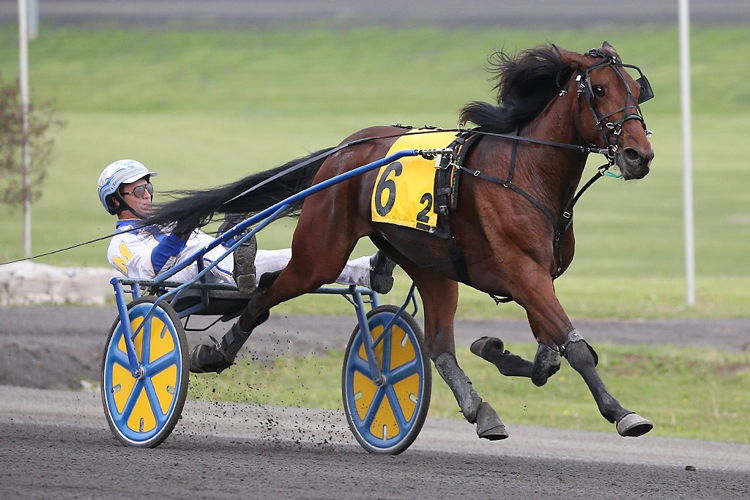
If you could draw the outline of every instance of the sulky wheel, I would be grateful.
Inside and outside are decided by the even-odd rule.
[[[380,381],[371,371],[362,335],[358,325],[354,330],[348,344],[343,362],[342,387],[344,410],[351,430],[357,440],[368,452],[382,454],[399,454],[408,448],[420,432],[429,408],[431,389],[431,370],[428,358],[425,354],[421,329],[412,316],[405,312],[401,313],[389,330],[384,335],[384,328],[398,312],[398,307],[388,305],[375,308],[367,314],[370,331],[375,345],[375,357],[383,377]]]
[[[113,434],[126,446],[145,447],[156,447],[170,434],[181,414],[187,392],[189,368],[187,353],[188,347],[183,327],[173,308],[168,303],[161,303],[154,308],[154,313],[133,340],[137,357],[143,368],[143,375],[138,379],[131,373],[123,331],[119,318],[114,322],[106,344],[102,365],[101,388],[104,411]],[[152,307],[155,297],[146,296],[133,301],[128,307],[131,330],[134,334]]]

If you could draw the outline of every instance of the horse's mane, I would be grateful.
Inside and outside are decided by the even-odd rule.
[[[488,71],[493,74],[491,81],[496,81],[492,89],[497,91],[497,105],[476,101],[470,102],[460,110],[460,123],[472,122],[482,130],[490,132],[505,133],[513,131],[532,120],[546,105],[559,90],[561,86],[570,76],[574,68],[563,60],[553,45],[526,50],[515,56],[510,56],[501,50],[494,53],[488,58]]]

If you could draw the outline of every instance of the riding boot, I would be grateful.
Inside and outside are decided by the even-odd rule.
[[[233,253],[234,264],[233,273],[233,278],[239,289],[243,294],[248,294],[254,290],[256,286],[256,277],[255,258],[257,251],[257,242],[255,236],[252,237],[236,248]],[[217,231],[217,235],[221,235],[230,230],[245,220],[248,214],[238,213],[227,213],[224,221]],[[225,243],[226,247],[232,245],[244,235],[244,233],[240,233]]]
[[[220,373],[224,370],[232,365],[238,352],[249,336],[251,332],[245,332],[241,331],[238,324],[234,324],[231,328],[222,338],[220,342],[214,340],[214,345],[199,344],[192,351],[190,357],[190,371],[194,373],[204,373],[213,372]]]
[[[370,259],[370,289],[378,293],[386,294],[391,290],[394,282],[392,274],[395,267],[396,263],[385,255],[382,251],[377,251]]]
[[[256,286],[256,274],[255,259],[257,251],[257,242],[255,236],[253,236],[234,250],[233,255],[234,260],[233,277],[240,291],[245,294],[252,292]]]

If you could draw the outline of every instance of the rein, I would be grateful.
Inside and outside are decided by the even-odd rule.
[[[558,266],[553,278],[557,277],[561,274],[560,239],[572,222],[572,209],[583,193],[597,180],[608,173],[607,170],[614,165],[618,147],[619,136],[622,126],[628,120],[633,119],[640,120],[648,136],[650,132],[646,127],[639,105],[654,96],[653,91],[647,79],[637,66],[625,64],[597,49],[592,49],[587,55],[603,59],[576,76],[578,97],[585,95],[591,113],[607,147],[601,148],[594,145],[579,145],[521,136],[517,134],[496,133],[474,129],[455,128],[451,129],[428,128],[414,133],[414,135],[444,132],[457,132],[461,135],[466,136],[473,134],[496,137],[513,141],[511,164],[508,178],[502,179],[463,167],[460,160],[450,162],[452,167],[458,170],[508,188],[524,197],[550,220],[555,230],[554,242],[556,258]],[[597,168],[597,173],[569,200],[558,221],[552,214],[550,210],[528,193],[512,183],[518,142],[536,144],[576,151],[586,154],[593,153],[604,155],[609,162]],[[628,97],[626,105],[606,115],[600,115],[593,104],[594,93],[588,76],[592,70],[610,66],[624,83],[625,80],[619,68],[625,67],[636,70],[641,76],[636,81],[641,87],[641,95],[636,99],[627,85]],[[399,137],[404,134],[391,134],[380,136],[362,138],[339,145],[282,171],[223,202],[224,206],[283,176],[287,175],[349,147],[377,140]],[[28,257],[0,263],[0,266],[52,255],[111,238],[119,232],[115,232],[110,234],[48,252]],[[614,123],[605,120],[622,111],[624,116]],[[139,225],[125,231],[138,231],[147,225]],[[635,113],[624,114],[627,109],[635,109]],[[610,137],[615,135],[615,142],[610,144]],[[566,95],[566,91],[561,89],[559,96]],[[631,100],[635,100],[635,104],[630,104]]]
[[[322,153],[290,167],[274,175],[238,194],[222,203],[222,207],[239,198],[244,196],[275,180],[298,170],[349,147],[377,140],[399,137],[404,134],[391,134],[381,136],[367,137],[348,142],[332,148]],[[460,132],[464,130],[458,128],[452,129],[442,129],[430,127],[431,129],[412,133],[416,135],[443,132]],[[412,127],[402,127],[406,129]],[[400,127],[400,125],[393,125]]]
[[[607,156],[608,150],[594,147],[555,142],[509,134],[486,132],[481,130],[456,128],[451,129],[431,128],[430,129],[414,132],[413,135],[427,134],[443,132],[456,132],[464,134],[474,134],[492,136],[510,140],[532,143],[573,150],[585,153],[597,153]],[[362,138],[340,145],[286,169],[233,197],[221,205],[226,205],[239,198],[250,193],[272,181],[294,172],[310,164],[334,154],[349,147],[377,140],[399,137],[404,134],[390,134],[388,135]],[[17,259],[0,263],[0,266],[31,260],[52,255],[105,240],[113,237],[121,232],[130,232],[139,230],[148,226],[144,224],[123,231],[119,231],[62,248],[24,258]],[[489,180],[491,176],[485,174],[470,172],[472,175]],[[542,206],[538,205],[545,213],[549,215],[549,210]],[[512,185],[512,190],[521,191],[517,186]],[[523,193],[519,193],[528,198],[530,195]],[[467,170],[456,165],[459,170]],[[536,206],[538,202],[532,202]]]
[[[52,255],[105,240],[109,239],[121,233],[137,231],[146,227],[149,225],[141,224],[143,225],[137,225],[129,229],[115,231],[115,232],[86,241],[74,244],[66,247],[43,253],[24,258],[17,259],[0,263],[0,266],[7,265]]]
[[[600,148],[596,146],[584,146],[573,144],[563,143],[528,137],[520,136],[516,134],[508,134],[488,132],[476,129],[468,129],[467,132],[470,132],[483,135],[497,137],[509,140],[525,142],[529,143],[549,146],[564,149],[572,150],[587,154],[591,153],[600,154],[609,157],[611,152],[609,148]]]

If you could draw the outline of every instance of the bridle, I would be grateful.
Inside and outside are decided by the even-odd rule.
[[[577,95],[579,99],[584,98],[593,117],[595,126],[600,133],[603,143],[607,149],[606,157],[614,164],[615,157],[619,149],[619,140],[623,125],[629,120],[639,120],[647,136],[652,133],[646,126],[644,118],[639,105],[651,99],[654,95],[651,85],[639,67],[621,62],[616,56],[608,54],[600,49],[592,49],[585,54],[591,57],[601,58],[601,61],[582,71],[579,70],[576,76],[576,83]],[[591,81],[590,74],[595,70],[609,67],[622,82],[627,92],[626,102],[623,106],[607,114],[600,113],[596,106],[596,96]],[[635,81],[640,86],[640,92],[638,96],[634,96],[624,76],[624,68],[628,68],[637,72],[639,76]],[[622,117],[615,121],[611,120],[614,116],[621,113]]]

